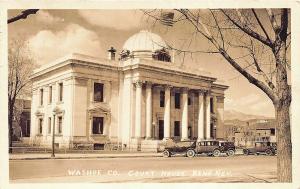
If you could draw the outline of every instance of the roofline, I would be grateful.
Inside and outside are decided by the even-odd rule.
[[[124,65],[124,62],[120,61],[111,60],[102,58],[98,58],[90,56],[77,53],[71,53],[66,56],[53,61],[38,68],[34,70],[29,79],[33,79],[51,71],[68,65],[77,64],[87,63],[93,66],[107,68],[114,70],[120,70],[125,71],[129,68],[130,69],[134,69],[138,68],[151,70],[156,71],[164,70],[177,75],[181,75],[207,81],[211,83],[212,87],[220,89],[225,90],[229,88],[229,86],[214,83],[218,78],[203,75],[199,73],[188,72],[188,70],[184,70],[176,69],[178,70],[163,68],[163,66],[160,67],[151,65],[143,64],[142,63],[138,64],[133,63],[133,64]],[[146,60],[140,59],[140,61],[145,62],[149,62]]]
[[[228,89],[230,87],[227,85],[220,84],[216,83],[213,83],[212,85],[212,89],[213,87],[218,88],[224,90]]]

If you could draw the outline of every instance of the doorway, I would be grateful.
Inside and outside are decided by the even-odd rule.
[[[159,140],[162,140],[164,137],[164,120],[159,120]]]

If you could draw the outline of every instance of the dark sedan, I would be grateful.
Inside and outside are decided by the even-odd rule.
[[[276,143],[266,142],[255,142],[254,146],[252,147],[244,148],[243,151],[244,155],[255,154],[255,155],[264,154],[271,156],[271,155],[275,155],[277,151],[277,148]]]

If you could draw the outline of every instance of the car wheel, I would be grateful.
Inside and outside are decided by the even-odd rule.
[[[163,153],[163,157],[170,157],[171,155],[169,151],[167,150],[166,149]]]
[[[230,149],[231,150],[228,150],[226,154],[229,156],[233,156],[235,154],[234,150]]]
[[[217,149],[213,151],[213,156],[216,157],[220,156],[220,152],[221,154],[220,150]]]
[[[187,157],[191,157],[190,158],[195,156],[195,151],[191,149],[187,151],[186,154]]]
[[[270,156],[274,154],[273,153],[272,150],[269,149],[265,151],[266,155]]]
[[[248,149],[244,149],[243,152],[244,155],[249,155],[249,150]]]

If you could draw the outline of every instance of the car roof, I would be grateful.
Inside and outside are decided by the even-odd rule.
[[[196,141],[199,142],[220,142],[217,140],[213,139],[207,140],[209,139],[203,139],[205,140]]]

